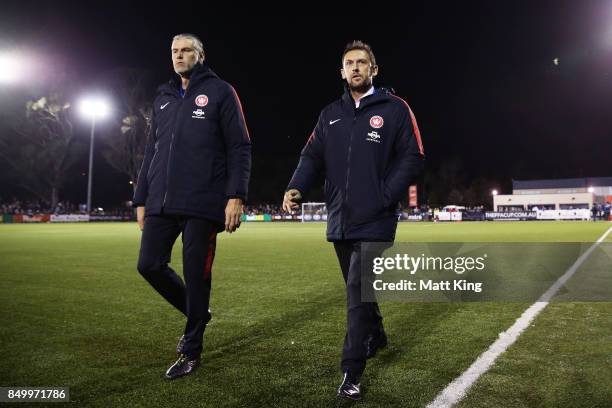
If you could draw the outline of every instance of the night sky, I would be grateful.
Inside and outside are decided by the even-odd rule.
[[[18,100],[41,96],[58,75],[69,76],[72,96],[99,88],[104,79],[120,68],[140,68],[150,81],[151,96],[157,84],[167,81],[173,74],[170,56],[170,39],[179,32],[193,32],[203,39],[208,63],[219,76],[234,85],[241,98],[253,143],[252,201],[279,201],[320,110],[344,91],[339,74],[341,52],[346,43],[357,38],[372,44],[381,72],[374,84],[391,86],[410,104],[419,124],[427,158],[427,171],[432,175],[452,159],[461,162],[467,179],[485,176],[498,182],[502,192],[509,192],[511,179],[612,176],[612,2],[564,1],[530,2],[488,2],[425,2],[398,9],[369,7],[370,12],[358,15],[334,15],[316,16],[298,13],[282,16],[210,9],[205,2],[177,7],[124,6],[63,6],[57,2],[47,5],[23,2],[3,8],[0,14],[0,49],[21,49],[37,55],[44,64],[22,85],[1,89],[0,105],[5,113],[15,109]],[[128,179],[111,168],[97,151],[94,173],[94,205],[115,206],[132,197]],[[87,158],[85,154],[61,197],[76,202],[85,202]],[[3,198],[16,191],[4,173],[0,193]],[[88,124],[75,119],[78,137],[88,138]],[[112,120],[101,127],[98,147],[106,127],[113,125]]]

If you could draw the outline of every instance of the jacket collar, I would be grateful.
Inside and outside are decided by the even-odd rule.
[[[191,88],[200,84],[208,79],[213,78],[219,78],[210,68],[208,64],[204,63],[202,64],[198,63],[194,68],[191,75],[189,85],[187,92]],[[158,92],[163,93],[168,93],[173,95],[178,96],[179,94],[178,90],[181,85],[180,77],[178,75],[174,75],[168,82],[163,84],[158,87]]]
[[[350,112],[354,114],[356,111],[360,111],[364,109],[369,106],[386,101],[389,97],[389,95],[394,93],[392,88],[381,87],[379,88],[375,88],[375,92],[372,94],[364,97],[360,100],[360,104],[359,108],[355,108],[355,103],[351,95],[349,88],[346,83],[344,86],[344,92],[341,98],[343,103],[343,107]]]

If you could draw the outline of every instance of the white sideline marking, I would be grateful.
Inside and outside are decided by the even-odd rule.
[[[587,251],[583,253],[567,271],[533,304],[526,310],[522,314],[508,330],[500,334],[499,338],[483,353],[476,359],[472,365],[438,394],[434,401],[427,405],[427,408],[449,408],[463,399],[467,391],[481,375],[488,371],[498,357],[508,349],[517,339],[522,332],[528,327],[531,322],[548,304],[550,300],[564,284],[568,281],[578,268],[591,253],[612,231],[611,226]]]

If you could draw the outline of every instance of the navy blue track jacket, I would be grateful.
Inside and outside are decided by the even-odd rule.
[[[219,224],[220,231],[225,221],[224,211],[228,198],[247,198],[251,164],[251,143],[240,101],[233,87],[218,77],[206,64],[196,64],[184,97],[179,96],[179,82],[174,80],[160,86],[153,105],[152,123],[133,201],[133,207],[146,206],[146,215],[163,213],[191,215],[208,219]]]
[[[415,118],[407,103],[387,89],[377,89],[375,93],[361,99],[360,108],[356,108],[348,89],[341,98],[324,108],[320,114],[317,124],[301,153],[301,158],[287,189],[297,189],[304,195],[310,190],[319,173],[325,173],[325,199],[328,213],[327,226],[327,240],[332,241],[352,239],[394,241],[397,224],[396,208],[398,203],[407,193],[409,187],[422,172],[424,165],[424,151]]]

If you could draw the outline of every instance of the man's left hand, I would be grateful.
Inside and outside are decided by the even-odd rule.
[[[233,198],[228,200],[225,210],[225,232],[231,233],[235,231],[239,227],[241,223],[241,219],[243,212],[243,204],[242,199],[238,198]]]

